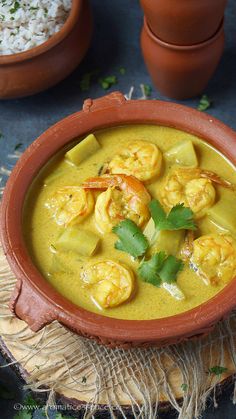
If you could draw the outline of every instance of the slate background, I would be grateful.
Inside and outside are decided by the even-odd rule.
[[[5,183],[6,177],[1,174],[1,166],[12,167],[12,163],[7,156],[14,151],[16,144],[22,144],[19,150],[22,151],[48,127],[65,116],[81,109],[84,99],[88,96],[94,98],[101,96],[105,93],[95,79],[92,84],[89,92],[80,92],[80,80],[84,73],[98,69],[100,78],[110,75],[118,75],[118,84],[111,89],[127,93],[131,85],[135,87],[134,97],[139,97],[141,93],[139,87],[140,83],[152,84],[145,67],[139,46],[139,37],[142,24],[142,11],[137,0],[91,0],[95,24],[93,40],[89,52],[80,67],[67,79],[48,91],[31,97],[18,100],[0,101],[0,130],[3,135],[0,139],[0,187]],[[236,130],[236,5],[235,0],[229,0],[225,20],[226,43],[224,55],[216,72],[205,92],[213,100],[213,106],[207,111]],[[0,400],[0,418],[5,419],[12,419],[15,413],[13,404],[21,400],[24,395],[22,391],[22,384],[10,368],[0,369],[0,384],[5,383],[17,392],[14,400]],[[221,395],[218,409],[214,410],[211,404],[202,418],[206,419],[236,419],[236,409],[229,400],[232,394],[232,388]],[[197,107],[199,97],[191,100],[180,102],[191,107]],[[170,100],[161,96],[153,87],[152,98]],[[125,76],[119,73],[119,67],[123,67],[127,70]],[[161,417],[169,418],[173,416],[169,413]],[[37,412],[33,417],[40,417]],[[2,357],[0,363],[4,364]]]

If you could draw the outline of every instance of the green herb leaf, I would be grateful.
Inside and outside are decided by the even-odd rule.
[[[200,100],[197,108],[200,111],[204,111],[211,107],[212,103],[212,102],[208,97],[207,95],[203,95]]]
[[[115,243],[115,248],[123,251],[128,253],[136,258],[143,255],[146,251],[148,247],[148,240],[144,235],[139,227],[131,220],[125,219],[113,228],[113,232],[119,237],[119,241]]]
[[[20,3],[17,1],[15,1],[13,7],[8,11],[12,14],[15,13],[20,7]]]
[[[117,77],[115,76],[106,76],[108,77],[101,78],[99,79],[99,83],[104,90],[106,90],[113,86],[113,85],[117,84]]]
[[[159,271],[163,265],[166,256],[165,252],[160,252],[156,254],[152,256],[152,257],[149,261],[145,261],[141,263],[138,269],[138,273],[141,278],[146,282],[150,283],[156,287],[160,287],[161,283],[161,279],[159,275]]]
[[[85,73],[80,81],[80,87],[81,91],[88,91],[90,89],[92,80],[94,76],[95,77],[99,72],[99,69],[95,69],[95,70]]]
[[[182,383],[184,384],[181,384],[181,388],[183,392],[186,392],[188,388],[188,385],[186,383]]]
[[[182,260],[178,259],[174,256],[173,255],[169,255],[166,259],[164,263],[159,272],[159,275],[162,281],[163,282],[172,283],[177,281],[177,276],[180,271],[183,270],[184,264]]]
[[[174,230],[187,229],[194,230],[196,229],[196,225],[193,218],[194,214],[190,208],[184,207],[184,204],[178,204],[172,208],[167,216],[163,208],[158,200],[152,200],[149,205],[150,211],[156,227],[159,230]]]
[[[228,368],[221,366],[220,366],[216,365],[218,366],[214,366],[208,369],[210,370],[208,371],[212,374],[214,374],[218,377],[220,377],[222,373],[226,372],[227,370],[228,372]]]
[[[177,281],[177,276],[179,272],[183,269],[183,264],[182,260],[178,259],[172,255],[166,256],[165,252],[159,252],[152,256],[150,260],[142,262],[138,270],[139,275],[144,281],[152,284],[158,287],[160,287],[163,282],[172,283]]]
[[[5,384],[0,383],[0,399],[10,400],[14,399],[15,395],[15,392],[10,389],[4,385]]]
[[[150,85],[146,84],[143,85],[144,92],[147,97],[150,97],[152,92],[152,87]]]

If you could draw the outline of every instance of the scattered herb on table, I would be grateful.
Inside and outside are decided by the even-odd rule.
[[[156,228],[159,230],[179,230],[183,229],[194,230],[196,229],[196,225],[193,219],[194,215],[191,209],[183,206],[185,204],[178,204],[172,208],[168,215],[165,212],[163,208],[158,200],[152,200],[149,205],[150,212]]]
[[[80,87],[81,91],[88,91],[90,89],[92,80],[94,76],[96,76],[99,72],[99,70],[98,69],[85,73],[80,81]]]
[[[108,77],[101,78],[99,79],[99,83],[104,90],[106,90],[110,88],[114,85],[117,84],[118,81],[116,76],[106,76]]]
[[[122,66],[119,70],[119,71],[121,75],[125,75],[126,73],[126,69],[123,67]]]
[[[14,148],[15,151],[19,150],[23,145],[22,143],[17,143]]]
[[[181,386],[182,391],[185,392],[188,390],[188,385],[186,383],[182,383]]]
[[[182,260],[178,259],[174,256],[171,255],[167,256],[165,252],[160,252],[153,255],[149,261],[143,261],[140,265],[138,269],[139,276],[146,282],[150,283],[155,286],[160,287],[163,282],[169,283],[173,283],[177,281],[177,277],[179,272],[183,269],[184,264],[183,264]]]
[[[125,219],[118,224],[113,228],[113,232],[118,236],[119,240],[115,244],[115,248],[118,250],[124,251],[136,258],[143,255],[146,251],[148,247],[148,241],[139,227],[131,220]]]
[[[221,374],[228,371],[228,368],[221,366],[215,365],[217,366],[214,366],[210,368],[209,369],[209,373],[212,374],[216,375],[218,378],[222,375]]]
[[[143,88],[144,92],[147,97],[150,97],[152,92],[152,88],[151,86],[147,84],[143,84]]]
[[[211,107],[212,103],[212,102],[208,97],[207,95],[203,95],[200,100],[197,108],[200,111],[204,111]]]
[[[3,138],[3,134],[0,130],[0,139]]]

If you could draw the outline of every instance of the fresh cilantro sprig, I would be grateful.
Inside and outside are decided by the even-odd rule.
[[[216,375],[219,378],[222,374],[223,373],[227,372],[228,370],[228,368],[221,366],[215,365],[217,366],[214,366],[210,368],[209,369],[209,373],[212,374]]]
[[[144,282],[148,282],[157,287],[160,287],[163,282],[172,283],[176,282],[178,274],[183,268],[184,264],[183,264],[182,260],[178,259],[174,256],[171,255],[167,256],[165,252],[160,252],[153,255],[151,259],[147,261],[143,261],[140,265],[138,269],[138,273]]]
[[[163,208],[158,200],[152,200],[149,205],[150,212],[156,228],[159,230],[176,230],[187,229],[194,230],[197,228],[193,218],[193,213],[191,209],[183,206],[185,204],[178,204],[172,208],[168,215],[165,212]]]
[[[144,254],[148,248],[148,240],[144,235],[139,227],[131,220],[125,219],[118,224],[113,228],[113,232],[118,236],[119,240],[115,244],[115,248],[118,250],[124,251],[136,258],[140,256],[145,255]]]
[[[114,75],[110,75],[112,76],[109,76],[102,78],[99,79],[99,83],[104,90],[107,90],[114,85],[117,84],[118,81],[116,76]]]
[[[208,97],[207,95],[203,95],[200,100],[197,108],[200,111],[204,111],[210,108],[212,104],[212,102]]]

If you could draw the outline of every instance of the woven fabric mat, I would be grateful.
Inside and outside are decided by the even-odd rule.
[[[48,392],[48,405],[53,405],[55,393],[61,395],[74,404],[83,402],[85,409],[84,417],[89,418],[104,405],[111,413],[112,418],[116,418],[116,412],[126,419],[127,405],[135,418],[155,418],[159,407],[167,401],[177,411],[179,419],[188,419],[197,418],[205,408],[207,399],[212,392],[220,381],[235,374],[236,368],[236,313],[232,313],[229,318],[219,323],[211,334],[207,337],[159,349],[133,349],[127,350],[117,349],[113,350],[99,345],[93,341],[79,336],[71,332],[56,321],[34,334],[25,323],[12,315],[8,307],[9,298],[15,284],[16,280],[11,271],[1,248],[0,249],[0,332],[4,349],[14,360],[11,364],[17,364],[24,372],[27,387],[37,392]],[[227,367],[227,372],[219,376],[209,373],[209,369],[215,365]],[[236,391],[234,391],[233,402],[236,403]]]

